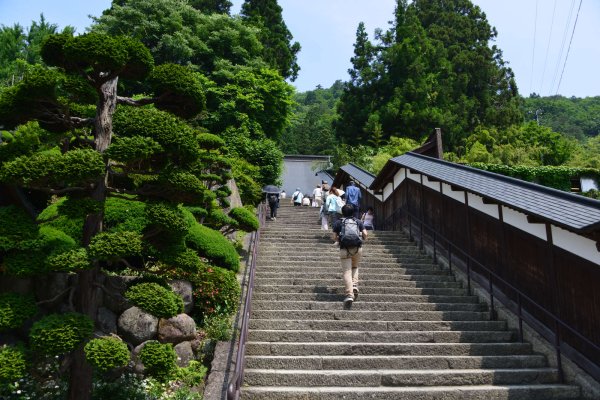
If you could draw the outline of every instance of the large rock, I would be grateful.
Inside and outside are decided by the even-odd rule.
[[[117,315],[110,310],[104,307],[99,307],[97,314],[97,326],[102,332],[107,333],[117,333]]]
[[[174,350],[177,355],[177,360],[176,362],[179,367],[184,367],[188,366],[189,362],[195,359],[194,353],[190,342],[186,341],[175,345]]]
[[[158,337],[160,342],[165,343],[174,343],[174,344],[189,340],[195,339],[196,333],[196,326],[194,320],[186,314],[180,314],[168,319],[160,319],[158,329]]]
[[[124,296],[124,294],[127,289],[129,283],[137,277],[130,276],[107,276],[104,285],[108,292],[109,293],[104,293],[103,300],[104,306],[116,314],[120,314],[131,307],[132,305]]]
[[[136,307],[131,307],[123,312],[118,320],[118,332],[127,341],[135,345],[142,343],[142,342],[156,338],[158,325],[158,318],[151,315]]]
[[[183,299],[184,305],[184,312],[189,313],[192,311],[194,303],[193,302],[193,289],[192,285],[189,281],[179,280],[174,280],[168,282],[173,291],[179,295]]]

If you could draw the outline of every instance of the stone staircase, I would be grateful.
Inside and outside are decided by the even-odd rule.
[[[337,247],[332,244],[331,232],[320,231],[317,208],[282,206],[276,221],[268,221],[261,235],[252,310],[242,399],[349,399],[412,399],[425,400],[512,399],[527,400],[578,399],[579,387],[558,384],[558,370],[549,367],[546,358],[533,352],[530,344],[517,342],[515,332],[508,330],[505,321],[491,321],[486,305],[479,302],[476,296],[471,296],[453,276],[436,265],[402,234],[397,232],[371,232],[364,246],[359,276],[360,295],[349,310],[343,307],[343,282]]]

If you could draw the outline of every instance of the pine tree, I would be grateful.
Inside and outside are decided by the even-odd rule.
[[[285,79],[289,78],[292,82],[297,78],[300,68],[297,62],[297,54],[300,50],[301,46],[298,42],[292,42],[293,37],[283,20],[282,9],[276,0],[245,0],[242,5],[241,14],[243,18],[246,22],[259,28],[260,32],[259,37],[264,47],[264,59],[272,68],[277,70]]]

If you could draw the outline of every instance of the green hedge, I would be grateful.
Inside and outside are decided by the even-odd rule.
[[[206,258],[216,265],[230,270],[236,272],[239,270],[239,256],[233,244],[219,232],[199,224],[194,224],[189,230],[186,240],[186,244],[191,248],[197,251],[201,256]]]
[[[0,332],[6,330],[14,328],[19,328],[25,321],[34,316],[37,312],[37,307],[33,296],[29,295],[23,295],[9,292],[0,294]]]
[[[0,384],[7,384],[12,383],[26,376],[27,366],[25,355],[22,348],[4,345],[5,346],[0,346]]]
[[[578,168],[562,166],[514,166],[495,164],[473,163],[469,166],[480,169],[523,180],[538,183],[542,185],[565,191],[570,191],[571,187],[571,179],[583,176],[590,176],[600,180],[600,171],[595,169],[587,168]]]
[[[130,358],[130,353],[126,343],[116,337],[101,337],[103,338],[92,339],[85,345],[84,350],[86,356],[86,360],[94,367],[101,372],[106,372],[116,368],[127,366]]]
[[[88,317],[82,314],[74,313],[67,313],[65,314],[52,314],[45,317],[33,324],[29,334],[30,344],[33,350],[48,355],[60,355],[72,351],[81,343],[92,335],[94,327],[94,322]]]
[[[260,226],[258,219],[255,214],[244,207],[233,208],[229,213],[229,216],[236,221],[237,227],[243,231],[250,232],[258,230]]]
[[[169,318],[174,316],[183,312],[184,305],[182,298],[171,290],[154,283],[149,282],[147,283],[142,283],[131,286],[125,293],[126,298],[130,300],[133,304],[147,312],[157,317],[164,318]]]
[[[91,258],[99,260],[113,260],[130,256],[140,255],[142,251],[142,238],[140,234],[133,232],[122,231],[113,233],[105,232],[100,233],[93,237],[89,246],[88,252]]]

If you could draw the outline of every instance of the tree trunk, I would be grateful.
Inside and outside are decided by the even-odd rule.
[[[102,153],[107,149],[111,142],[112,136],[112,119],[116,105],[118,76],[101,85],[98,91],[99,98],[95,121],[95,150]],[[73,352],[73,360],[70,371],[69,400],[91,400],[93,369],[86,361],[82,345]],[[75,311],[89,316],[92,320],[96,320],[98,306],[97,295],[97,289],[93,286],[99,271],[99,266],[97,262],[91,269],[78,273],[78,286],[75,297]],[[82,244],[87,247],[94,236],[102,231],[104,201],[106,200],[107,173],[98,181],[91,195],[91,199],[96,201],[101,208],[98,212],[86,216],[83,231]]]

